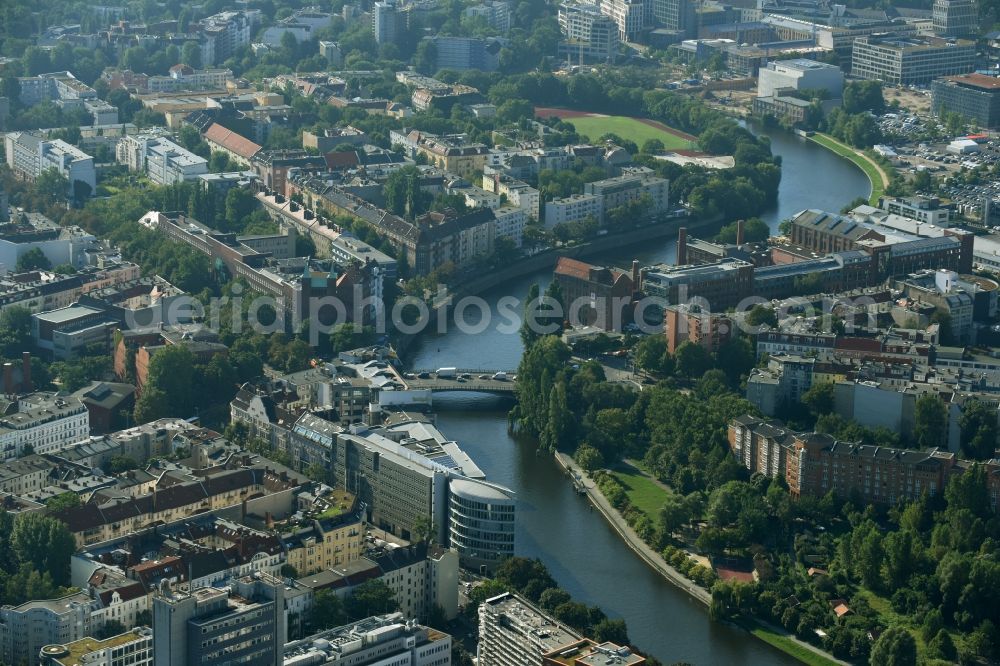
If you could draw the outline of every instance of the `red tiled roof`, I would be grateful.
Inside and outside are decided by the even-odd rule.
[[[244,158],[249,159],[262,149],[261,146],[246,138],[232,131],[217,123],[212,123],[204,133],[204,138],[208,141],[216,144]]]
[[[555,274],[584,280],[588,280],[590,276],[590,272],[593,266],[584,262],[566,257],[560,257],[557,263],[555,270]]]
[[[358,165],[359,161],[356,153],[352,151],[344,151],[342,152],[331,152],[324,155],[327,168],[332,170],[338,168],[349,167]]]

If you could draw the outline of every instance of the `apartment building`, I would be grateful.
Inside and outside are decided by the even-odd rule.
[[[546,228],[550,229],[558,225],[579,222],[592,218],[595,222],[600,223],[604,216],[604,198],[595,194],[574,194],[567,197],[558,198],[546,202],[544,219]]]
[[[200,38],[201,61],[203,65],[208,66],[221,63],[236,54],[240,47],[249,45],[256,29],[261,20],[261,10],[239,10],[237,11],[224,11],[200,20],[197,25]]]
[[[364,546],[364,524],[353,511],[347,511],[339,516],[328,518],[320,517],[307,526],[281,535],[286,552],[285,563],[293,567],[302,576],[346,565],[361,558]]]
[[[626,169],[624,175],[584,184],[584,194],[602,197],[603,214],[606,217],[610,211],[648,196],[651,205],[647,213],[650,218],[669,210],[669,181],[646,172],[640,169],[634,170]]]
[[[217,68],[197,69],[185,64],[177,64],[170,68],[167,75],[161,75],[149,76],[146,80],[144,89],[149,92],[157,93],[204,90],[225,90],[228,84],[234,77],[232,70],[225,68]]]
[[[398,14],[394,0],[384,0],[373,4],[371,12],[372,30],[375,41],[380,44],[394,42],[397,37],[397,31],[402,27],[403,17]]]
[[[53,168],[68,180],[67,197],[80,198],[90,197],[96,190],[96,173],[93,157],[61,139],[47,140],[28,132],[14,132],[6,134],[5,143],[7,163],[17,176],[25,180],[34,181],[42,172]]]
[[[18,398],[17,411],[0,417],[0,458],[6,460],[24,455],[28,449],[38,454],[54,453],[69,445],[86,439],[89,435],[89,413],[86,407],[78,398],[46,393],[31,393]]]
[[[373,616],[349,625],[325,630],[301,640],[289,643],[284,648],[284,664],[316,664],[321,665],[349,664],[353,666],[381,666],[390,664],[394,666],[451,666],[452,641],[450,635],[418,624],[400,612],[387,615]]]
[[[511,13],[510,4],[504,0],[484,0],[482,3],[468,7],[464,10],[463,15],[472,18],[480,18],[488,25],[502,34],[506,33],[510,30],[511,24]]]
[[[285,504],[290,506],[292,493],[301,485],[286,474],[257,468],[244,468],[232,470],[223,470],[198,481],[183,482],[121,502],[113,500],[103,503],[93,503],[60,511],[55,516],[66,523],[80,547],[120,537],[131,532],[136,532],[159,522],[168,523],[200,513],[236,505],[256,494],[278,494],[286,499]]]
[[[122,137],[116,145],[116,157],[118,162],[127,166],[132,171],[146,172],[151,181],[159,185],[167,185],[195,179],[200,175],[207,173],[208,165],[207,160],[188,151],[170,140],[163,137],[144,135]]]
[[[540,216],[540,206],[541,200],[539,191],[522,181],[495,171],[491,174],[483,174],[482,187],[486,191],[507,197],[508,202],[526,211],[529,217],[534,220],[538,220]]]
[[[933,81],[931,85],[932,97],[932,111],[939,116],[945,112],[956,113],[984,128],[1000,128],[1000,78],[976,73],[966,75],[947,77]]]
[[[689,341],[702,347],[710,353],[714,353],[732,338],[735,330],[734,322],[727,315],[701,311],[700,307],[683,304],[667,306],[664,311],[664,327],[667,343],[667,350],[672,355],[684,341]]]
[[[187,666],[191,664],[218,665],[238,663],[248,666],[282,666],[287,633],[284,606],[285,586],[283,581],[267,574],[258,574],[232,580],[227,588],[201,588],[191,591],[174,590],[165,584],[154,597],[153,618],[154,639],[153,643],[154,661],[157,666]]]
[[[505,42],[496,38],[460,37],[438,35],[426,38],[433,43],[436,49],[436,68],[462,71],[467,70],[495,71],[499,67],[500,59],[500,52]]]
[[[575,631],[557,621],[518,595],[509,592],[484,600],[479,607],[479,641],[477,651],[477,663],[481,666],[543,666],[543,657],[576,644],[583,638]]]
[[[63,109],[83,109],[92,115],[93,125],[105,125],[118,123],[118,112],[117,108],[100,99],[96,91],[75,78],[70,71],[43,74],[31,77],[18,77],[20,88],[20,102],[26,106],[31,106],[46,100],[51,101]]]
[[[736,419],[729,425],[729,440],[731,451],[747,469],[764,473],[773,478],[784,476],[793,497],[809,496],[820,497],[831,491],[841,497],[857,497],[861,502],[893,505],[902,500],[911,501],[918,499],[924,491],[933,496],[942,491],[956,461],[955,455],[935,448],[922,451],[896,449],[839,441],[829,435],[816,433],[799,433],[787,430],[780,422],[767,422],[755,417],[745,416]]]
[[[874,36],[864,36],[854,40],[852,55],[852,77],[875,80],[898,85],[909,85],[927,83],[938,77],[966,74],[974,70],[976,55],[975,43],[967,40],[947,40],[935,37],[913,38]]]
[[[489,148],[482,144],[470,143],[466,135],[435,135],[415,130],[402,129],[390,131],[390,142],[403,146],[411,159],[421,154],[434,166],[467,179],[482,171],[490,154]]]
[[[262,150],[261,146],[217,123],[212,123],[203,132],[203,137],[212,149],[225,153],[238,164],[245,167],[250,166],[253,157]]]

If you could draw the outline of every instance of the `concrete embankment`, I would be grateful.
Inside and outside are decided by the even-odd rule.
[[[603,515],[606,520],[619,534],[630,548],[635,552],[651,567],[658,572],[666,579],[689,594],[692,598],[708,606],[711,600],[710,592],[696,584],[665,562],[661,555],[643,541],[628,524],[624,518],[607,500],[594,483],[573,461],[571,457],[558,451],[555,456],[560,465],[575,477],[579,478],[589,500]]]

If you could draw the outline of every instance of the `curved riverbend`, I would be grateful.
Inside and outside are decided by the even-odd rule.
[[[561,586],[580,601],[598,605],[610,616],[626,619],[632,642],[666,663],[683,660],[699,665],[714,664],[781,666],[799,663],[795,659],[734,628],[710,621],[703,605],[693,600],[642,561],[585,498],[576,494],[552,456],[535,456],[533,442],[519,441],[508,433],[505,403],[494,398],[458,393],[436,398],[439,428],[463,447],[492,480],[512,488],[518,496],[517,554],[541,559]],[[871,192],[867,176],[854,165],[808,140],[779,130],[771,134],[773,152],[783,157],[783,176],[776,207],[761,216],[774,231],[782,219],[808,207],[836,211],[853,198]],[[425,336],[415,342],[408,355],[413,367],[516,367],[524,350],[518,335],[501,333],[492,327],[477,335],[467,335],[455,329],[441,336]],[[674,240],[670,239],[635,251],[597,257],[593,261],[628,264],[634,256],[644,264],[674,260]],[[480,295],[490,304],[492,320],[497,321],[497,301],[503,296],[525,297],[532,282],[547,286],[552,272],[546,269]],[[478,321],[478,314],[471,310],[465,315],[470,324]]]

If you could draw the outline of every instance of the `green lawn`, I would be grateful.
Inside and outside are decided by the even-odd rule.
[[[886,185],[876,165],[868,158],[855,152],[847,146],[826,135],[818,133],[809,138],[813,141],[850,160],[865,172],[872,185],[872,191],[869,202],[872,206],[877,205],[879,198],[883,195]]]
[[[756,637],[804,663],[813,666],[838,666],[836,662],[812,651],[804,647],[787,636],[778,633],[766,627],[753,622],[747,622],[747,629]]]
[[[615,469],[611,473],[625,486],[627,495],[631,504],[643,512],[652,520],[656,520],[660,510],[670,492],[634,468]]]
[[[608,133],[613,133],[624,139],[632,141],[641,148],[643,143],[650,139],[659,139],[668,150],[687,149],[692,149],[696,147],[693,142],[644,123],[632,118],[620,116],[609,116],[605,117],[579,117],[569,118],[564,121],[573,124],[579,134],[586,136],[591,141],[595,141],[601,136]]]

